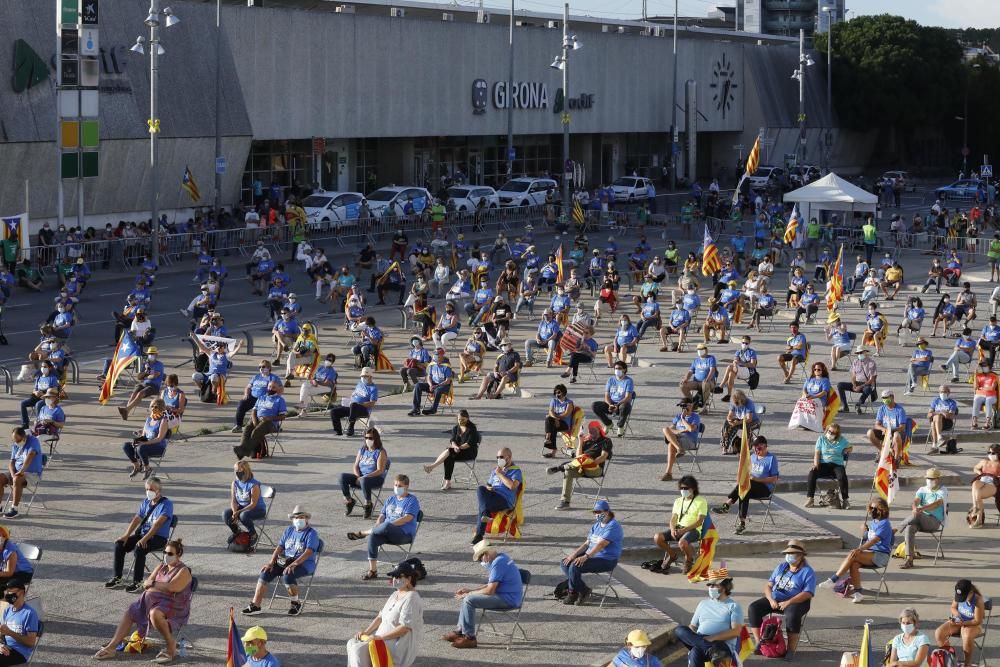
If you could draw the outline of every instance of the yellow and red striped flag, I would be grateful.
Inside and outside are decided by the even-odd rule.
[[[841,244],[837,258],[831,270],[826,298],[827,309],[832,312],[843,297],[843,279],[842,272],[843,250],[843,244]]]
[[[745,625],[743,625],[738,639],[737,658],[737,664],[742,665],[745,660],[751,655],[755,649],[755,644],[751,634]]]
[[[564,279],[563,245],[560,243],[554,255],[557,269],[557,283],[561,284]]]
[[[186,165],[182,178],[182,187],[188,194],[193,202],[197,203],[201,198],[199,189],[189,168]]]
[[[112,356],[112,361],[106,374],[99,393],[99,403],[104,406],[112,396],[120,374],[142,354],[141,348],[136,343],[128,331],[123,331]]]
[[[575,201],[573,207],[572,216],[574,221],[576,225],[581,226],[584,224],[585,219],[585,215],[583,207],[579,201]]]
[[[743,419],[741,444],[737,474],[737,484],[738,496],[741,500],[746,498],[750,492],[751,484],[750,468],[751,468],[749,436],[748,429],[748,419]]]
[[[785,243],[790,245],[795,241],[800,223],[800,218],[797,205],[795,205],[792,212],[784,233],[783,239]]]
[[[747,158],[745,171],[746,175],[751,176],[755,173],[759,165],[761,136],[758,135],[752,148]]]
[[[898,489],[899,483],[897,471],[897,465],[892,452],[892,431],[888,427],[885,431],[885,435],[874,480],[874,487],[879,496],[891,505]]]
[[[704,276],[709,276],[713,275],[721,269],[721,262],[719,258],[718,250],[714,242],[706,224],[704,228],[704,234],[702,264],[702,272]]]
[[[393,661],[392,656],[387,647],[384,640],[379,638],[371,638],[369,641],[369,653],[371,661],[373,667],[393,667]]]

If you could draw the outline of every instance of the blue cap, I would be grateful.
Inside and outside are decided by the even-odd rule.
[[[593,510],[594,512],[603,511],[610,511],[610,506],[607,500],[599,499],[595,504]]]

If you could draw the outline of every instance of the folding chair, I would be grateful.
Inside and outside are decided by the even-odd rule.
[[[261,521],[257,531],[258,536],[257,543],[259,544],[262,539],[266,539],[270,546],[276,546],[276,544],[266,531],[266,526],[276,493],[274,487],[262,484],[260,488],[261,497],[265,500],[265,515]]]
[[[265,441],[267,445],[269,456],[273,457],[278,449],[284,454],[286,453],[281,441],[281,435],[283,427],[283,421],[276,421],[277,428],[265,436]]]
[[[453,479],[454,483],[459,483],[460,479],[464,483],[469,484],[470,488],[474,488],[480,486],[480,481],[475,470],[476,464],[476,459],[458,462],[465,465],[468,473],[466,476],[462,477],[454,474]]]
[[[979,665],[982,667],[987,667],[987,662],[985,654],[985,643],[992,616],[992,599],[988,597],[984,597],[984,608],[986,615],[982,626],[983,632],[975,639],[975,647],[979,650],[980,660]]]
[[[609,594],[609,592],[614,595],[616,601],[620,600],[619,595],[613,585],[612,580],[616,565],[608,574],[604,591],[599,605],[599,609],[602,609],[605,602]]]
[[[630,405],[631,409],[626,420],[623,428],[625,433],[627,433],[635,438],[635,433],[631,426],[631,421],[634,414],[637,402],[637,397],[634,392],[632,395],[632,400],[630,401]]]
[[[319,600],[308,600],[315,574],[318,570],[321,558],[324,548],[324,541],[320,538],[316,552],[316,558],[314,572],[301,579],[308,579],[304,584],[305,591],[303,596],[300,591],[300,601],[304,609],[309,602],[321,607]],[[268,608],[271,608],[275,599],[289,599],[288,595],[277,593],[280,586],[280,581],[275,581],[275,583],[269,603]],[[304,586],[301,582],[299,585],[300,589]]]
[[[378,510],[379,506],[384,504],[381,498],[382,493],[386,484],[383,481],[383,485],[372,489],[372,497],[373,513]],[[350,488],[351,494],[356,504],[363,507],[366,503],[366,502],[361,494],[360,486],[356,487],[352,486]],[[386,469],[386,479],[388,479],[388,466]]]
[[[874,566],[862,566],[861,569],[870,570],[879,575],[879,582],[875,597],[875,601],[877,602],[883,589],[887,595],[890,593],[886,580],[885,580],[889,563],[887,563],[886,566],[880,569]]]
[[[766,498],[759,498],[751,499],[762,505],[765,509],[765,513],[761,520],[761,529],[764,529],[769,518],[773,526],[777,526],[776,522],[774,518],[771,514],[772,502],[776,493],[772,491],[772,494]],[[739,520],[737,515],[737,521]]]
[[[605,461],[601,474],[594,476],[580,476],[574,478],[574,483],[575,491],[582,494],[586,497],[596,500],[604,496],[601,495],[607,474],[612,462],[611,457]],[[592,482],[596,485],[596,491],[592,494],[584,493],[582,484],[583,480],[588,480]]]
[[[38,571],[38,567],[42,554],[42,549],[35,545],[27,543],[18,543],[17,545],[22,555],[28,560],[32,562],[33,570],[33,580]],[[29,595],[31,581],[25,587],[25,600],[28,601],[39,597],[38,595],[32,596]]]
[[[161,550],[148,552],[145,567],[146,572],[150,571],[148,556],[152,556],[157,559],[162,563],[164,558],[162,548]],[[167,538],[167,542],[171,541],[178,522],[178,518],[176,514],[171,517],[170,527]],[[135,563],[134,557],[130,560],[130,564],[128,570],[122,579],[128,579],[131,575],[134,569]]]
[[[28,658],[24,664],[30,664],[37,653],[38,652],[38,648],[44,633],[44,621],[39,620],[37,634],[36,638],[36,642],[31,653]]]
[[[517,607],[506,609],[481,609],[477,630],[477,636],[488,635],[508,638],[506,649],[510,650],[515,634],[519,631],[526,642],[527,640],[526,632],[519,622],[520,613],[525,602],[531,578],[531,573],[524,569],[519,569],[523,587],[521,602]],[[492,614],[501,615],[513,623],[510,634],[496,632],[495,624],[485,619],[487,610]],[[492,630],[488,631],[479,629],[484,623],[488,624]]]
[[[192,648],[193,644],[182,631],[188,626],[184,625],[176,631],[177,638],[176,640],[178,647],[187,650]],[[198,578],[192,574],[191,583],[191,591],[192,595],[197,591],[199,584]]]
[[[397,544],[385,543],[379,547],[379,554],[383,555],[388,545],[399,550],[402,554],[401,560],[405,560],[411,557],[412,550],[417,538],[421,526],[424,519],[424,514],[423,510],[419,510],[415,518],[416,524],[416,530],[411,541],[404,544]],[[385,561],[380,558],[379,561],[395,567],[396,563],[391,561]]]
[[[166,457],[166,448],[161,456],[149,456],[148,459],[153,471],[153,475],[163,478],[172,479],[168,471],[161,470],[161,466]]]
[[[30,493],[29,500],[26,507],[20,516],[26,516],[29,512],[36,497],[39,484],[41,483],[42,474],[28,476],[28,482],[22,495]],[[13,506],[13,500],[14,484],[9,485],[9,492],[6,492],[4,498],[0,499],[0,509],[9,509],[8,502]],[[43,474],[49,460],[48,456],[43,453],[42,458]],[[48,510],[44,501],[40,501],[42,508]]]
[[[691,464],[692,462],[692,469],[696,467],[700,473],[702,469],[698,460],[698,456],[706,428],[704,422],[700,422],[699,425],[694,447],[690,449],[685,450],[686,454],[684,455],[692,455]],[[681,462],[682,458],[678,458],[675,462],[679,469],[682,469]]]

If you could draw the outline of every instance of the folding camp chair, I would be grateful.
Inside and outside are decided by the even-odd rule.
[[[193,644],[182,631],[188,626],[186,624],[176,630],[175,633],[177,637],[176,641],[179,648],[182,648],[186,650],[192,648]],[[191,581],[191,591],[192,595],[198,591],[199,581],[197,577],[192,574]]]
[[[262,539],[266,539],[270,546],[277,545],[266,531],[266,526],[276,493],[274,487],[261,484],[260,489],[261,496],[264,500],[265,504],[265,515],[257,528],[257,545]]]
[[[157,559],[162,563],[164,558],[163,553],[163,549],[159,549],[161,550],[148,552],[145,567],[146,572],[150,572],[149,559],[149,555]],[[166,540],[167,542],[171,541],[177,525],[178,521],[177,515],[172,515],[170,523],[170,528]],[[127,580],[131,575],[134,569],[135,563],[134,556],[130,561],[129,569],[128,570],[123,578]]]
[[[419,510],[415,518],[416,524],[416,530],[411,541],[404,544],[397,544],[385,543],[379,547],[379,554],[382,555],[386,551],[386,547],[393,547],[403,553],[400,560],[405,560],[410,558],[415,543],[421,526],[424,519],[424,514],[423,510]],[[393,566],[397,563],[390,561],[385,561],[380,558],[378,561]]]
[[[281,442],[281,436],[283,428],[283,420],[275,422],[277,428],[265,436],[265,441],[267,445],[269,456],[273,457],[279,449],[283,454],[287,454]]]
[[[764,515],[761,520],[761,529],[764,529],[769,518],[773,526],[777,526],[776,522],[774,518],[771,514],[772,504],[775,494],[773,491],[772,494],[766,498],[756,498],[752,499],[764,507],[765,510]],[[738,514],[737,516],[737,522],[739,521]],[[750,518],[748,512],[748,519]]]
[[[574,483],[575,491],[589,498],[596,500],[603,497],[602,493],[605,480],[612,462],[610,457],[603,465],[601,474],[594,476],[579,476],[574,478]],[[583,481],[588,480],[597,486],[595,492],[592,494],[585,493],[583,489]]]
[[[632,419],[635,413],[637,398],[635,393],[633,393],[630,403],[630,410],[623,427],[623,433],[628,433],[630,436],[637,437],[631,425]]]
[[[880,569],[873,565],[871,566],[861,566],[861,569],[874,571],[879,577],[879,582],[877,590],[876,588],[875,601],[877,602],[883,589],[887,595],[890,593],[886,580],[886,576],[889,563],[887,562],[886,566]]]
[[[699,425],[695,444],[692,448],[685,450],[685,456],[691,455],[692,470],[695,466],[700,473],[702,470],[698,457],[703,440],[706,428],[704,422],[700,422]],[[675,462],[679,469],[682,469],[681,461],[684,459],[678,457]]]
[[[984,597],[984,609],[986,613],[982,626],[982,633],[975,639],[975,647],[979,650],[980,659],[979,663],[980,667],[987,667],[987,662],[985,654],[985,646],[986,638],[990,625],[992,613],[992,599],[988,597]]]
[[[464,476],[453,475],[453,482],[457,483],[461,482],[466,483],[472,488],[478,487],[480,485],[480,481],[476,472],[476,459],[470,460],[460,461],[467,469],[468,474]]]
[[[32,651],[28,658],[24,664],[30,664],[32,660],[38,652],[38,648],[44,633],[44,621],[39,620],[36,641]]]
[[[32,562],[34,575],[38,573],[38,565],[42,556],[42,549],[35,545],[21,542],[17,545],[22,555],[28,560]],[[25,585],[25,601],[40,597],[38,595],[32,596],[29,595],[31,581]]]
[[[608,597],[609,593],[613,594],[616,601],[620,600],[619,595],[613,585],[612,580],[614,574],[615,568],[612,568],[612,570],[608,572],[605,588],[599,605],[599,609],[602,609],[604,604]]]
[[[385,485],[383,481],[383,485],[376,487],[372,489],[372,498],[373,512],[377,511],[380,505],[384,504],[381,498]],[[351,495],[356,504],[363,507],[366,503],[361,492],[360,484],[358,487],[350,486]],[[386,469],[386,480],[388,477],[388,466]]]
[[[29,512],[36,497],[39,484],[41,483],[42,474],[30,475],[27,478],[27,483],[22,494],[22,501],[25,494],[29,494],[29,499],[26,507],[19,516],[26,516]],[[14,483],[9,485],[9,489],[4,498],[0,499],[0,509],[10,509],[13,504]],[[43,453],[42,458],[43,474],[49,460],[48,456]],[[42,500],[40,503],[43,509],[48,509]]]
[[[527,640],[526,632],[519,622],[520,613],[525,602],[531,578],[531,573],[524,569],[519,569],[523,587],[521,602],[517,607],[506,609],[481,609],[477,630],[477,636],[484,635],[489,635],[509,638],[505,649],[509,650],[515,635],[519,631],[526,642]],[[513,623],[509,634],[497,632],[494,623],[485,620],[487,611],[502,616]],[[492,630],[488,631],[480,629],[484,623],[488,624]]]
[[[309,600],[312,585],[315,575],[318,570],[325,543],[320,538],[316,551],[316,558],[314,572],[302,578],[306,582],[299,584],[300,591],[299,598],[303,608],[309,603],[321,606],[319,600]],[[288,595],[277,593],[281,582],[275,581],[268,607],[270,609],[276,599],[289,599]],[[304,586],[305,591],[303,595],[301,590]]]

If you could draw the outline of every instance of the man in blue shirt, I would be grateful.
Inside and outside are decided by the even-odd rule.
[[[983,327],[978,344],[979,348],[986,352],[986,357],[991,370],[994,364],[997,348],[1000,347],[1000,328],[996,316],[990,316],[988,325]]]
[[[617,436],[622,438],[632,407],[632,402],[635,397],[634,381],[627,375],[628,367],[625,362],[619,360],[614,363],[614,375],[607,380],[603,400],[594,402],[592,406],[592,410],[606,427],[611,426],[613,422],[612,416],[617,415],[618,419],[617,430]]]
[[[583,581],[583,574],[590,573],[610,572],[616,567],[622,551],[623,529],[611,510],[607,500],[598,499],[593,508],[595,521],[590,530],[587,539],[570,554],[561,560],[560,566],[568,581],[568,592],[562,604],[583,606],[591,595],[592,591]]]
[[[931,401],[930,408],[927,416],[930,423],[930,434],[933,451],[945,445],[946,441],[944,433],[952,430],[959,411],[957,403],[951,396],[950,387],[946,385],[940,385],[938,396]]]
[[[284,398],[280,395],[284,384],[279,380],[270,380],[266,387],[266,393],[257,399],[254,407],[250,415],[250,420],[244,428],[240,445],[233,448],[234,453],[238,459],[249,457],[263,458],[267,455],[265,440],[267,435],[280,430],[282,422],[287,414],[287,407]]]
[[[23,428],[17,427],[12,430],[12,442],[11,453],[7,473],[0,473],[0,498],[4,497],[5,489],[8,484],[13,486],[11,508],[3,515],[8,518],[13,518],[18,515],[18,509],[23,491],[27,484],[29,475],[36,480],[42,476],[44,461],[40,443],[36,437],[30,434]]]
[[[546,361],[546,367],[551,368],[554,353],[562,334],[559,326],[549,308],[543,312],[542,318],[539,323],[535,339],[529,339],[525,341],[525,367],[533,366],[533,351],[538,348],[547,350]]]
[[[272,362],[263,358],[258,365],[258,373],[249,380],[246,386],[242,397],[237,407],[235,418],[235,424],[231,432],[238,433],[243,430],[243,424],[246,413],[250,411],[259,399],[266,395],[269,384],[273,382],[282,383],[282,379],[272,372]]]
[[[708,598],[699,602],[688,626],[680,625],[675,631],[677,640],[688,648],[688,667],[702,667],[707,662],[717,666],[728,661],[735,664],[738,651],[738,639],[743,626],[743,611],[740,605],[730,597],[733,587],[733,581],[726,568],[718,570],[709,570],[706,581]]]
[[[737,525],[735,530],[736,534],[742,534],[745,530],[750,500],[770,498],[780,475],[778,462],[775,455],[768,453],[768,443],[765,436],[757,436],[752,443],[752,451],[750,459],[750,488],[746,497],[740,499],[738,486],[734,488],[725,502],[712,510],[718,513],[727,513],[732,505],[738,505],[739,509]]]
[[[256,615],[261,613],[261,604],[269,583],[280,576],[283,583],[286,587],[290,604],[287,614],[293,616],[301,613],[302,604],[298,596],[298,579],[315,573],[318,552],[322,550],[322,542],[316,530],[310,524],[311,515],[303,505],[296,505],[288,516],[292,525],[288,526],[277,543],[269,561],[261,570],[252,601],[240,612],[245,615]]]
[[[344,435],[341,424],[341,418],[348,417],[347,437],[352,437],[355,433],[354,427],[357,420],[368,417],[378,401],[378,389],[374,381],[374,371],[369,367],[364,367],[360,373],[360,378],[351,395],[347,406],[342,405],[331,407],[331,421],[336,434],[340,436]]]
[[[0,664],[14,665],[27,663],[32,655],[38,640],[41,622],[35,609],[25,603],[26,592],[25,583],[10,580],[5,587],[3,599],[8,603],[0,619],[0,637],[7,653],[0,653]]]
[[[483,539],[486,524],[493,514],[514,509],[523,483],[523,474],[520,468],[513,463],[511,450],[506,447],[498,451],[496,459],[496,466],[488,479],[486,485],[480,485],[477,489],[478,512],[476,516],[476,528],[471,544],[475,544]]]
[[[416,383],[413,390],[413,408],[407,415],[413,417],[420,415],[422,398],[425,392],[433,394],[433,406],[422,411],[422,415],[432,415],[436,413],[442,397],[448,395],[451,390],[454,374],[450,366],[445,360],[446,352],[445,348],[436,348],[436,359],[427,366],[427,373],[424,379]]]
[[[734,383],[738,379],[749,381],[752,375],[757,372],[758,355],[751,346],[751,337],[744,335],[741,340],[740,348],[734,354],[733,360],[726,369],[720,384],[724,389],[725,393],[721,399],[724,402],[728,402],[733,391]],[[756,388],[755,384],[751,389]]]
[[[907,390],[904,395],[911,395],[915,389],[917,378],[929,376],[931,366],[934,359],[932,351],[928,349],[928,343],[927,339],[921,336],[916,342],[916,347],[912,354],[910,363],[907,370],[908,380]]]
[[[778,355],[778,363],[784,375],[784,384],[789,384],[798,364],[805,363],[808,352],[808,344],[804,335],[799,332],[799,324],[793,321],[789,326],[790,331],[790,335],[786,340],[786,347],[785,352]]]
[[[301,333],[301,329],[297,321],[287,307],[282,307],[280,320],[276,321],[272,329],[272,338],[275,348],[275,357],[272,364],[279,364],[281,356],[289,350],[294,342],[297,336]]]
[[[122,579],[125,555],[134,551],[133,582],[124,588],[127,592],[134,593],[142,590],[142,581],[145,574],[145,560],[149,552],[162,550],[166,544],[174,514],[172,501],[162,495],[162,484],[158,477],[154,476],[145,481],[145,497],[123,534],[115,542],[113,577],[105,583],[105,588],[111,589],[123,586],[125,583]]]
[[[365,324],[360,330],[361,341],[352,347],[352,352],[357,357],[360,367],[374,367],[377,359],[377,355],[380,349],[383,339],[383,334],[380,328],[376,324],[376,319],[370,316],[365,319]]]
[[[461,603],[457,628],[441,637],[446,641],[450,641],[454,648],[468,649],[477,648],[476,632],[476,617],[478,609],[515,609],[522,605],[523,587],[521,574],[517,566],[509,556],[500,552],[488,542],[484,540],[476,543],[473,550],[473,561],[481,563],[488,572],[487,584],[476,589],[462,588],[456,591],[455,596]]]
[[[409,494],[409,476],[401,474],[395,477],[392,497],[386,500],[373,528],[366,531],[348,532],[347,537],[351,540],[358,540],[367,537],[368,569],[362,577],[363,581],[377,578],[378,551],[383,544],[400,545],[411,544],[416,537],[421,509],[416,496]]]
[[[678,349],[684,342],[686,338],[686,334],[691,322],[691,313],[684,305],[682,301],[675,304],[670,316],[669,322],[665,324],[660,328],[661,352],[674,351]],[[675,344],[670,340],[673,335],[678,335],[678,340]],[[697,298],[696,293],[693,297]]]
[[[894,393],[890,390],[884,390],[880,393],[883,405],[879,407],[876,414],[875,423],[867,432],[867,437],[872,446],[881,451],[887,430],[891,435],[893,459],[898,463],[901,457],[904,442],[908,429],[908,423],[909,419],[906,414],[905,409],[894,401]]]
[[[42,402],[48,389],[53,388],[59,389],[59,379],[51,361],[47,360],[40,362],[38,375],[35,378],[32,393],[20,404],[21,416],[21,424],[22,428],[28,428],[29,424],[29,419],[28,410],[33,409],[38,403]]]
[[[685,399],[693,399],[692,392],[700,392],[700,405],[702,414],[707,413],[708,399],[714,389],[718,375],[717,361],[715,356],[708,353],[708,346],[704,343],[699,343],[697,347],[697,356],[692,362],[687,373],[678,385]]]
[[[142,371],[137,377],[138,383],[124,406],[119,406],[118,411],[123,420],[127,420],[134,407],[147,397],[154,396],[160,393],[162,384],[166,376],[164,364],[158,358],[158,349],[154,346],[150,346],[147,350],[147,356]]]

